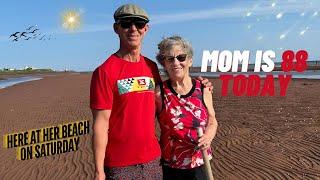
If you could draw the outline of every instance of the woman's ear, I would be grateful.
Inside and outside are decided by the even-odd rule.
[[[189,62],[189,67],[192,67],[193,61],[192,57]]]

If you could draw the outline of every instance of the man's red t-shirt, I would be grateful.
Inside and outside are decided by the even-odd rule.
[[[154,89],[157,84],[161,81],[157,66],[155,63],[141,55],[139,62],[129,62],[120,58],[115,55],[111,55],[104,63],[95,70],[92,76],[90,94],[90,109],[111,110],[109,122],[108,145],[107,143],[105,158],[105,166],[110,167],[115,167],[126,166],[148,162],[155,159],[160,156],[160,148],[155,133],[155,104]]]

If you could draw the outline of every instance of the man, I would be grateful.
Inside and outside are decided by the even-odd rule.
[[[159,161],[160,157],[160,148],[155,133],[155,110],[154,87],[161,81],[158,71],[157,65],[153,62],[140,54],[141,52],[142,40],[149,28],[148,24],[149,18],[146,12],[141,8],[132,4],[127,4],[118,8],[114,14],[114,31],[118,34],[120,42],[120,47],[118,51],[110,56],[105,62],[94,71],[91,82],[90,103],[94,120],[93,131],[93,147],[95,162],[95,179],[127,179],[162,179],[162,173]]]
[[[149,18],[146,12],[141,8],[132,4],[127,4],[120,7],[115,11],[114,16],[115,22],[113,26],[115,32],[119,35],[120,47],[118,51],[110,56],[106,61],[95,70],[92,76],[90,94],[90,107],[92,111],[94,121],[93,130],[93,147],[95,163],[95,179],[151,179],[153,180],[162,179],[162,170],[160,164],[160,148],[155,133],[155,103],[154,88],[161,81],[157,66],[154,62],[141,55],[142,40],[149,28],[148,24]],[[208,82],[206,78],[202,83]]]

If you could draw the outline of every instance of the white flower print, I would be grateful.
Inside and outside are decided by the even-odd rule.
[[[195,114],[195,118],[196,116],[199,120],[200,119],[201,111],[202,110],[197,109],[199,110],[196,110],[194,114]]]
[[[191,111],[191,109],[187,106],[185,106],[185,108],[187,111]]]
[[[193,110],[196,106],[192,103],[189,101],[185,103]]]
[[[186,103],[186,100],[182,98],[178,100],[181,101],[179,102],[183,104]]]
[[[170,120],[175,124],[178,124],[176,123],[181,122],[179,120],[181,119],[175,117]]]
[[[204,163],[202,158],[196,158],[196,164],[200,165]]]
[[[181,166],[186,166],[190,164],[191,162],[191,158],[184,158],[183,162]]]
[[[176,106],[175,108],[170,109],[170,113],[176,117],[177,117],[182,114],[181,107],[180,106]]]
[[[184,126],[182,122],[180,122],[174,126],[174,129],[178,130],[183,129]]]
[[[172,159],[174,161],[178,160],[177,159],[175,154]]]
[[[196,157],[196,158],[192,160],[191,167],[193,168],[197,166],[199,166],[203,164],[204,164],[204,163],[202,158]]]
[[[204,162],[202,158],[196,158],[196,162],[195,162],[197,166],[199,166],[203,164],[204,164]]]

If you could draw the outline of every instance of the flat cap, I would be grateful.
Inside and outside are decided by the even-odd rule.
[[[148,22],[149,22],[149,18],[145,10],[134,4],[126,4],[121,6],[115,11],[114,16],[114,20],[117,21],[124,18],[139,18]]]

